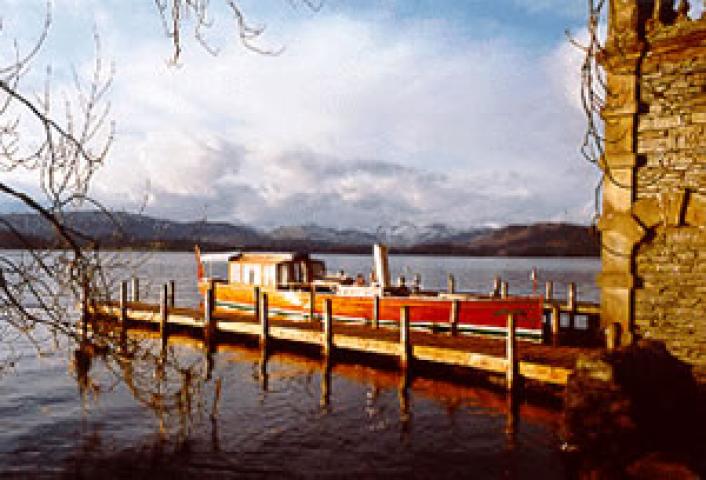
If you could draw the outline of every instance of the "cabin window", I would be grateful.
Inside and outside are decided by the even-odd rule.
[[[274,265],[270,265],[263,267],[263,285],[274,285],[275,283],[276,270]]]
[[[284,285],[288,283],[289,281],[289,269],[288,264],[284,263],[277,265],[279,274],[278,283]]]
[[[324,262],[313,262],[311,263],[312,273],[312,280],[317,279],[323,279],[325,276],[325,267],[323,263]]]
[[[302,277],[301,266],[299,263],[294,263],[293,266],[293,279],[292,277],[293,282],[294,282],[298,283],[302,281]]]
[[[230,266],[230,282],[241,282],[241,268],[240,264],[234,263],[233,262]]]
[[[242,266],[242,279],[243,283],[252,284],[256,284],[257,279],[255,265],[246,264]]]
[[[311,274],[308,267],[306,262],[304,261],[300,262],[301,267],[302,279],[301,281],[306,283],[310,281],[310,276]]]

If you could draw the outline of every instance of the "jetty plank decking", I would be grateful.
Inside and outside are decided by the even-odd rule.
[[[168,326],[178,326],[192,333],[209,336],[209,332],[250,336],[260,339],[262,345],[270,339],[308,345],[320,346],[326,355],[337,349],[399,358],[403,369],[409,362],[420,361],[451,366],[464,367],[495,374],[505,375],[510,389],[516,382],[516,376],[548,384],[565,386],[573,370],[577,357],[585,348],[562,346],[550,346],[517,340],[512,342],[514,351],[509,351],[509,344],[504,338],[463,335],[452,335],[413,330],[403,336],[399,328],[375,328],[371,325],[354,324],[332,321],[329,336],[325,330],[325,321],[296,321],[268,314],[266,304],[260,303],[260,319],[251,314],[218,308],[209,313],[193,308],[173,307],[171,302],[161,301],[161,305],[138,302],[104,302],[95,304],[88,309],[93,313],[117,321],[124,319],[132,323],[155,325],[166,339]],[[516,364],[512,367],[508,358],[516,358]]]

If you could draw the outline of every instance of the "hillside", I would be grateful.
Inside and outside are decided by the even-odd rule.
[[[542,223],[531,225],[513,225],[497,229],[481,228],[462,230],[440,225],[417,226],[405,224],[371,232],[353,229],[338,229],[313,225],[280,227],[267,231],[247,226],[216,222],[179,222],[154,218],[139,214],[115,213],[110,216],[93,212],[76,212],[67,215],[66,222],[76,232],[96,240],[105,248],[179,250],[189,250],[197,243],[205,250],[217,250],[238,248],[268,250],[293,250],[338,253],[370,253],[372,244],[378,241],[386,242],[394,253],[470,255],[477,256],[596,256],[599,252],[598,240],[589,227],[558,223]],[[55,235],[49,223],[32,214],[0,214],[0,248],[21,248],[22,244],[6,225],[20,232],[35,245],[52,247],[56,245]]]
[[[469,254],[483,256],[487,255],[500,256],[598,256],[600,252],[600,245],[598,236],[590,227],[559,223],[540,223],[531,225],[512,225],[480,235],[472,240],[467,246]]]

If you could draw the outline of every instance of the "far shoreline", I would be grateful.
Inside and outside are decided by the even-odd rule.
[[[492,253],[463,252],[419,251],[390,247],[389,255],[402,256],[443,257],[456,258],[492,258],[535,259],[573,258],[580,259],[600,259],[600,255],[568,254],[563,253],[555,254],[546,252],[537,254],[509,253]],[[230,247],[201,245],[202,252],[217,253],[233,251],[293,251],[313,254],[334,255],[371,256],[371,247],[357,247],[349,249],[310,249],[278,247],[273,248],[248,246],[242,247]],[[193,253],[193,248],[176,247],[136,246],[123,247],[107,246],[99,249],[104,252],[147,253]],[[29,248],[0,245],[0,251],[16,251],[31,250]],[[53,251],[66,251],[66,249],[40,246],[32,246],[31,249]]]

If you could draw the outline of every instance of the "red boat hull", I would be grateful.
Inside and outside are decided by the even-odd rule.
[[[505,333],[508,312],[514,313],[518,335],[541,337],[543,324],[543,297],[511,297],[506,299],[492,298],[469,298],[459,299],[458,330],[469,332]],[[379,323],[384,324],[399,324],[401,307],[409,306],[411,327],[448,327],[450,323],[453,299],[434,296],[413,296],[385,296],[380,298],[379,309]],[[314,312],[318,318],[322,315],[325,300],[331,299],[334,320],[354,322],[370,322],[373,317],[374,298],[370,296],[343,296],[330,293],[315,293]],[[296,320],[308,319],[310,311],[310,293],[306,291],[286,291],[264,288],[260,291],[268,293],[268,308],[271,315],[282,316]],[[248,312],[254,311],[254,290],[252,286],[218,283],[216,287],[215,298],[217,308],[228,308]],[[206,282],[201,282],[198,287],[203,294],[207,287]]]

